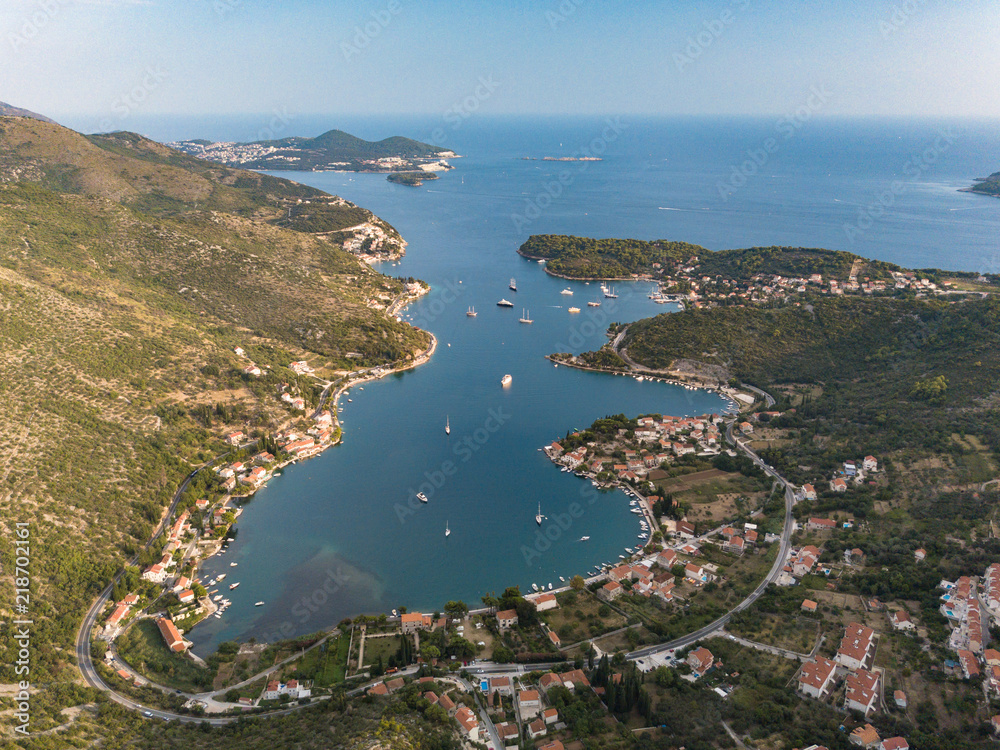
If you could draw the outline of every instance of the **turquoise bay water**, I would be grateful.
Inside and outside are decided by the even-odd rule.
[[[697,414],[721,410],[726,404],[715,394],[556,367],[543,356],[555,351],[579,352],[602,345],[607,322],[636,320],[667,310],[647,300],[649,284],[620,284],[617,305],[601,297],[599,285],[557,280],[514,252],[530,233],[548,233],[689,240],[714,249],[770,244],[832,247],[917,267],[1000,271],[1000,202],[955,191],[1000,166],[1000,140],[986,124],[960,123],[952,142],[914,179],[911,159],[931,148],[948,123],[816,122],[786,142],[739,188],[720,198],[719,187],[775,127],[767,121],[637,121],[604,142],[604,162],[528,162],[520,157],[562,156],[597,142],[608,123],[598,120],[468,121],[442,144],[465,155],[448,174],[417,189],[389,184],[382,175],[280,173],[368,207],[398,228],[410,245],[401,264],[383,264],[383,273],[426,279],[434,291],[407,309],[404,317],[438,336],[439,347],[431,362],[417,369],[356,388],[341,401],[345,444],[284,472],[247,505],[230,551],[204,565],[204,578],[223,572],[242,586],[226,594],[235,602],[219,621],[213,618],[190,633],[201,655],[229,639],[271,639],[310,632],[361,612],[386,612],[399,605],[431,612],[455,597],[475,606],[483,594],[513,585],[545,584],[612,560],[635,542],[639,524],[621,493],[596,494],[588,484],[553,467],[537,448],[608,413]],[[361,121],[345,128],[370,139],[400,132],[427,140],[437,123]],[[889,207],[860,234],[844,231],[894,180],[902,182]],[[236,128],[225,133],[197,130],[159,136],[242,138]],[[533,521],[538,502],[549,519],[540,529]],[[518,324],[522,306],[530,311],[533,325]],[[422,489],[431,499],[425,506],[412,499]],[[496,308],[501,296],[514,302],[515,309]],[[509,389],[499,385],[506,372],[514,377]],[[515,276],[518,292],[506,287]]]

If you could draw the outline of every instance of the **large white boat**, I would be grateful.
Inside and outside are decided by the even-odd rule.
[[[445,432],[450,435],[450,419],[446,414],[446,423]]]
[[[232,590],[238,587],[240,584],[239,582],[235,582],[229,586],[230,590]]]
[[[220,582],[226,578],[227,574],[223,572],[223,574],[218,575],[216,579],[216,582]]]
[[[447,521],[446,522],[446,528],[445,535],[446,537],[450,536],[451,533],[450,528]]]
[[[573,295],[573,291],[568,288],[566,288],[561,291],[561,294],[566,295]]]
[[[517,291],[516,282],[514,278],[511,278],[510,281],[509,285],[509,289],[516,292]]]
[[[584,541],[588,541],[590,538],[590,536],[582,536],[579,541],[583,542]]]
[[[466,313],[468,317],[477,317],[477,313],[472,305]]]
[[[597,301],[590,301],[587,303],[589,307],[599,307],[601,306],[601,302]]]
[[[505,374],[502,379],[501,382],[502,386],[508,386],[512,381],[512,376],[509,374]]]
[[[427,497],[423,492],[419,492],[418,494],[417,492],[417,497],[422,503],[426,503],[428,502],[428,498]]]
[[[617,293],[614,291],[614,287],[611,287],[604,290],[604,296],[608,298],[617,299],[618,297]]]
[[[580,312],[580,308],[576,307],[569,307],[568,310],[569,313],[578,313]]]
[[[522,316],[519,320],[519,322],[525,324],[530,324],[534,322],[530,317],[528,311],[522,309]]]
[[[257,601],[254,606],[257,607],[262,606],[266,603],[263,601]]]
[[[505,299],[501,299],[497,304],[497,306],[506,307],[514,307],[513,303]]]

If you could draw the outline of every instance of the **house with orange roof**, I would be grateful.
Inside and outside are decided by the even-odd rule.
[[[980,672],[979,666],[975,655],[969,650],[962,649],[957,652],[963,673],[964,679],[969,679],[979,676]]]
[[[621,595],[624,590],[620,583],[613,581],[607,581],[598,592],[598,596],[606,601],[612,601]]]
[[[531,600],[538,612],[550,610],[558,607],[558,602],[554,594],[549,593],[545,593],[536,597]]]
[[[909,614],[906,610],[896,610],[889,613],[889,619],[892,626],[895,630],[906,631],[914,630],[915,625]]]
[[[529,723],[527,730],[529,739],[536,739],[547,732],[547,728],[543,719],[539,718]]]
[[[855,622],[849,624],[846,629],[835,658],[838,663],[852,670],[864,668],[874,648],[874,633],[872,629]]]
[[[804,611],[813,613],[817,611],[817,602],[807,599],[802,601],[801,610]]]
[[[846,680],[845,709],[858,711],[866,716],[870,715],[874,711],[879,698],[879,689],[880,673],[859,669],[849,673]]]
[[[403,634],[411,634],[421,630],[429,630],[431,626],[431,617],[420,613],[412,613],[406,612],[401,617],[401,627]]]
[[[163,617],[157,617],[155,622],[169,650],[176,653],[187,651],[187,645],[184,641],[180,633],[172,621]]]
[[[691,668],[693,674],[697,677],[702,677],[714,666],[714,658],[711,652],[705,647],[701,647],[689,653],[686,661]]]
[[[813,660],[807,662],[802,666],[798,680],[798,688],[801,693],[820,700],[834,684],[837,666],[833,661],[817,655]]]
[[[452,716],[456,709],[456,705],[452,699],[446,694],[439,695],[438,705],[444,709]]]
[[[456,710],[455,717],[464,736],[468,738],[470,742],[479,742],[479,723],[474,712],[466,706],[461,706]]]
[[[865,724],[864,726],[860,726],[851,732],[848,739],[852,744],[869,750],[877,747],[881,739],[876,729],[870,724]]]
[[[518,693],[516,701],[519,714],[523,721],[529,718],[533,718],[539,715],[541,711],[541,704],[539,692],[535,690],[523,690]]]
[[[502,632],[516,626],[518,623],[518,617],[515,609],[509,609],[497,613],[496,616],[500,631]]]

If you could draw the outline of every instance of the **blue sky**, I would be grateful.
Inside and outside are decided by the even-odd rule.
[[[0,0],[0,99],[61,118],[116,123],[131,114],[233,114],[284,111],[315,114],[444,113],[456,107],[473,106],[482,113],[780,115],[808,105],[812,91],[826,92],[818,115],[908,115],[1000,117],[1000,7],[992,0],[800,0],[726,0],[717,2],[574,0],[479,1],[385,0],[355,2],[287,0]]]

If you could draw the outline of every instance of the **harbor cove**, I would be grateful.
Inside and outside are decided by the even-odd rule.
[[[555,163],[521,157],[570,154],[572,144],[589,143],[601,122],[471,124],[448,145],[462,155],[443,178],[419,188],[391,184],[382,175],[317,172],[279,173],[368,207],[398,230],[409,244],[402,261],[377,266],[384,274],[426,281],[432,291],[399,312],[402,319],[434,334],[438,346],[427,364],[352,387],[337,402],[344,442],[318,456],[288,467],[246,502],[227,551],[204,562],[199,575],[207,580],[226,572],[241,585],[227,594],[233,603],[221,618],[210,617],[186,634],[203,657],[225,640],[273,641],[330,627],[346,617],[399,609],[435,611],[454,598],[477,607],[482,596],[518,584],[524,592],[618,560],[643,530],[624,493],[596,489],[589,481],[559,470],[540,449],[608,414],[702,415],[723,412],[731,403],[718,393],[557,365],[545,357],[556,352],[580,353],[605,344],[608,324],[630,322],[677,308],[652,302],[649,282],[614,282],[617,298],[605,298],[600,283],[555,278],[540,263],[515,254],[529,234],[548,232],[604,237],[671,238],[719,249],[757,244],[806,244],[846,249],[912,266],[980,267],[989,256],[996,221],[977,211],[942,214],[974,200],[955,191],[967,181],[962,161],[981,135],[968,131],[931,182],[914,183],[898,206],[848,248],[843,228],[850,215],[839,199],[860,206],[899,166],[879,148],[879,161],[861,155],[845,168],[859,174],[813,178],[807,197],[798,193],[797,170],[826,174],[831,158],[804,134],[775,157],[774,174],[751,182],[724,203],[715,196],[715,182],[736,157],[733,126],[721,122],[702,128],[667,122],[624,131],[598,162]],[[864,140],[865,125],[844,126],[843,139]],[[515,217],[544,202],[547,206],[526,226]],[[546,184],[563,180],[557,197],[541,202]],[[967,257],[943,257],[943,246],[963,246]],[[917,144],[935,132],[932,124],[908,137]],[[765,137],[768,125],[752,122],[743,124]],[[919,237],[908,217],[924,216]],[[810,226],[804,235],[801,224],[808,204]],[[908,143],[898,147],[902,165]]]

